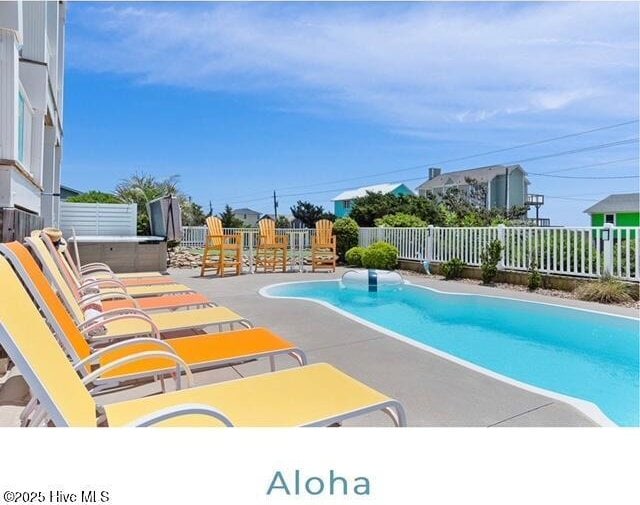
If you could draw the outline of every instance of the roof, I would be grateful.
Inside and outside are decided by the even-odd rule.
[[[78,190],[65,185],[60,184],[60,189],[65,191],[79,195],[83,193],[83,191]]]
[[[518,170],[524,173],[526,178],[526,173],[520,165],[493,165],[491,166],[482,167],[471,169],[443,173],[421,184],[417,189],[422,190],[427,190],[449,186],[456,186],[466,184],[466,178],[471,178],[480,183],[485,183],[489,182],[498,176],[504,175],[507,169],[509,174]]]
[[[261,213],[257,211],[247,208],[241,208],[239,209],[233,209],[233,212],[236,214],[251,214],[260,215]]]
[[[402,183],[387,183],[364,187],[345,191],[332,199],[332,201],[337,201],[350,200],[366,196],[367,192],[387,194],[392,192],[405,184]]]
[[[613,194],[608,196],[587,209],[583,212],[590,214],[601,213],[624,212],[640,212],[640,193],[629,193],[625,194]]]

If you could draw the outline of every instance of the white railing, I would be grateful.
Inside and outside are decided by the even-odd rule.
[[[456,258],[471,266],[480,266],[481,255],[491,241],[498,239],[503,245],[501,268],[507,270],[526,271],[534,261],[539,272],[554,274],[587,277],[598,277],[606,273],[624,280],[640,281],[640,228],[634,227],[507,227],[502,225],[495,227],[440,228],[436,227],[420,228],[360,228],[359,244],[365,247],[376,241],[385,241],[398,247],[400,259],[424,261],[443,262]]]
[[[598,277],[606,273],[621,279],[640,282],[640,227],[507,227],[500,225],[496,227],[435,227],[413,228],[361,228],[359,234],[359,245],[365,247],[375,242],[382,241],[395,245],[399,251],[399,258],[405,260],[446,262],[457,257],[469,266],[481,265],[481,255],[492,240],[500,240],[503,246],[500,268],[507,270],[526,271],[534,261],[537,269],[543,273],[584,277]],[[305,252],[311,248],[314,229],[278,229],[276,233],[289,235],[290,258],[301,263]],[[183,246],[203,249],[206,236],[206,227],[183,227]],[[257,246],[259,232],[258,228],[225,229],[225,233],[243,232],[245,250],[250,258]]]
[[[305,256],[305,252],[311,249],[312,242],[315,231],[314,229],[300,228],[286,228],[284,229],[276,229],[276,235],[288,235],[289,251],[288,255],[291,268],[303,271]],[[249,264],[249,271],[253,271],[254,267],[254,251],[257,249],[259,237],[259,228],[224,228],[224,234],[230,234],[243,233],[243,248]],[[205,241],[207,236],[207,230],[206,226],[184,226],[183,231],[182,246],[191,248],[200,249],[204,248]]]
[[[275,230],[277,235],[288,235],[290,247],[297,250],[301,248],[305,250],[311,249],[311,241],[315,233],[315,229],[299,228],[284,228]],[[183,226],[183,237],[181,243],[184,247],[199,248],[203,248],[207,234],[207,230],[206,226]],[[243,233],[243,243],[245,249],[256,248],[258,243],[259,228],[225,228],[223,233],[228,234]]]

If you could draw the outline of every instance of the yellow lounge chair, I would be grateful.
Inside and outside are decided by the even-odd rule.
[[[208,233],[204,249],[200,276],[204,276],[206,270],[215,269],[217,274],[221,277],[224,277],[225,269],[230,267],[235,268],[236,276],[241,274],[243,263],[243,233],[225,234],[219,217],[209,216],[206,221]]]
[[[269,269],[274,272],[276,268],[281,268],[283,273],[286,271],[287,259],[287,251],[289,246],[288,235],[280,235],[276,234],[275,221],[269,218],[264,218],[259,221],[259,227],[260,233],[255,258],[255,262],[256,272],[259,267],[263,268],[265,272]]]
[[[236,324],[248,328],[253,326],[247,319],[224,307],[210,307],[190,310],[158,313],[147,313],[139,309],[130,307],[110,310],[87,317],[70,286],[68,285],[46,250],[37,257],[45,267],[46,273],[81,332],[90,340],[96,342],[111,341],[141,335],[152,335],[158,338],[164,333],[195,329],[200,329],[210,326],[217,326],[220,332],[225,325],[233,330]],[[40,250],[45,246],[42,240],[31,237],[26,239],[27,243],[33,247],[39,242]]]
[[[78,274],[74,268],[73,263],[68,261],[62,250],[66,250],[67,246],[65,241],[61,238],[56,245],[53,240],[47,232],[42,231],[39,235],[58,267],[69,281],[73,282],[79,286],[84,286],[94,281],[110,280],[124,288],[142,286],[151,286],[173,284],[177,284],[169,275],[161,275],[153,277],[147,276],[139,278],[128,278],[122,279],[117,277],[112,273],[106,272],[101,276],[85,276]],[[32,237],[37,233],[31,233]]]
[[[98,407],[44,320],[40,316],[25,290],[13,285],[0,290],[0,343],[20,371],[46,416],[38,416],[38,423],[60,426],[94,427],[100,423],[111,426],[327,426],[353,417],[380,410],[388,414],[397,426],[407,425],[402,407],[398,402],[363,384],[327,364],[317,364],[205,386],[201,386]],[[4,258],[0,258],[0,271],[8,272],[11,268]],[[103,413],[97,417],[96,409]]]
[[[110,296],[117,298],[126,295],[134,298],[154,296],[159,296],[165,294],[181,294],[193,292],[187,285],[175,284],[159,286],[143,286],[126,288],[116,279],[99,279],[94,282],[80,286],[75,279],[59,267],[54,258],[50,253],[44,241],[39,234],[34,233],[31,237],[27,237],[25,241],[39,260],[48,276],[61,285],[66,285],[74,294],[79,302],[83,304],[83,297],[89,294],[95,294],[96,289],[105,298]]]
[[[284,339],[264,328],[255,328],[230,332],[179,337],[165,341],[152,338],[135,338],[95,350],[90,347],[29,253],[20,243],[0,244],[0,253],[11,265],[46,319],[86,384],[93,383],[93,393],[117,386],[128,381],[176,373],[176,366],[185,371],[191,380],[191,372],[265,357],[270,359],[272,371],[275,370],[275,357],[288,354],[295,358],[300,365],[306,364],[306,357],[303,351]],[[0,283],[13,291],[17,291],[22,287],[16,281],[16,275],[3,268],[0,273]],[[15,300],[10,302],[16,310],[20,310]],[[167,357],[167,352],[176,356]]]
[[[325,219],[315,222],[315,234],[313,238],[311,255],[312,271],[314,272],[318,269],[329,269],[334,272],[336,267],[336,237],[333,233],[333,224],[330,220]]]

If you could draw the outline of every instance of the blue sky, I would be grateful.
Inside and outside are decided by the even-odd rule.
[[[439,162],[639,119],[639,4],[630,3],[325,3],[163,3],[69,3],[67,34],[63,184],[82,189],[112,190],[119,180],[139,170],[162,177],[179,173],[182,188],[207,210],[210,200],[216,213],[227,203],[271,213],[270,194],[277,189],[282,213],[299,198],[331,208],[330,198],[345,189],[383,182],[405,182],[414,189],[432,164],[446,171],[521,160],[640,137],[637,123],[458,162]],[[609,193],[638,191],[638,159],[638,142],[523,162],[532,183],[529,191],[547,195],[542,214],[557,224],[587,224],[583,209]],[[577,177],[628,177],[624,179],[568,179],[538,175],[563,170],[554,175]]]

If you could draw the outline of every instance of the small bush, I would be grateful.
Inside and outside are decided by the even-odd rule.
[[[375,225],[378,227],[399,227],[403,228],[410,227],[426,227],[427,225],[425,221],[413,215],[400,212],[398,213],[385,215],[384,217],[375,220]]]
[[[348,250],[358,245],[359,233],[359,227],[353,219],[347,217],[345,218],[340,218],[335,221],[333,230],[336,236],[337,246],[337,253],[341,261],[345,261],[345,255]]]
[[[391,270],[396,266],[399,252],[395,246],[384,242],[377,242],[366,248],[362,256],[362,266],[371,269],[376,269]]]
[[[69,197],[66,201],[73,203],[96,203],[117,204],[121,204],[124,202],[122,200],[113,194],[95,190],[92,190],[87,192]]]
[[[356,246],[358,247],[353,247],[346,252],[345,257],[346,263],[351,266],[360,267],[362,266],[362,257],[366,249],[367,248]]]
[[[502,246],[501,242],[498,240],[493,240],[482,253],[481,256],[482,283],[488,285],[493,284],[498,272],[497,266],[501,258]]]
[[[467,265],[458,258],[454,258],[447,262],[442,265],[442,272],[446,280],[456,279],[462,277],[463,268]]]
[[[628,303],[634,300],[629,293],[627,286],[622,282],[607,276],[603,276],[600,280],[585,283],[577,287],[574,293],[580,300],[591,301],[608,304],[615,303]]]
[[[528,288],[530,291],[534,291],[538,289],[542,286],[542,277],[540,273],[537,269],[537,264],[535,260],[531,260],[529,264],[528,275]]]

